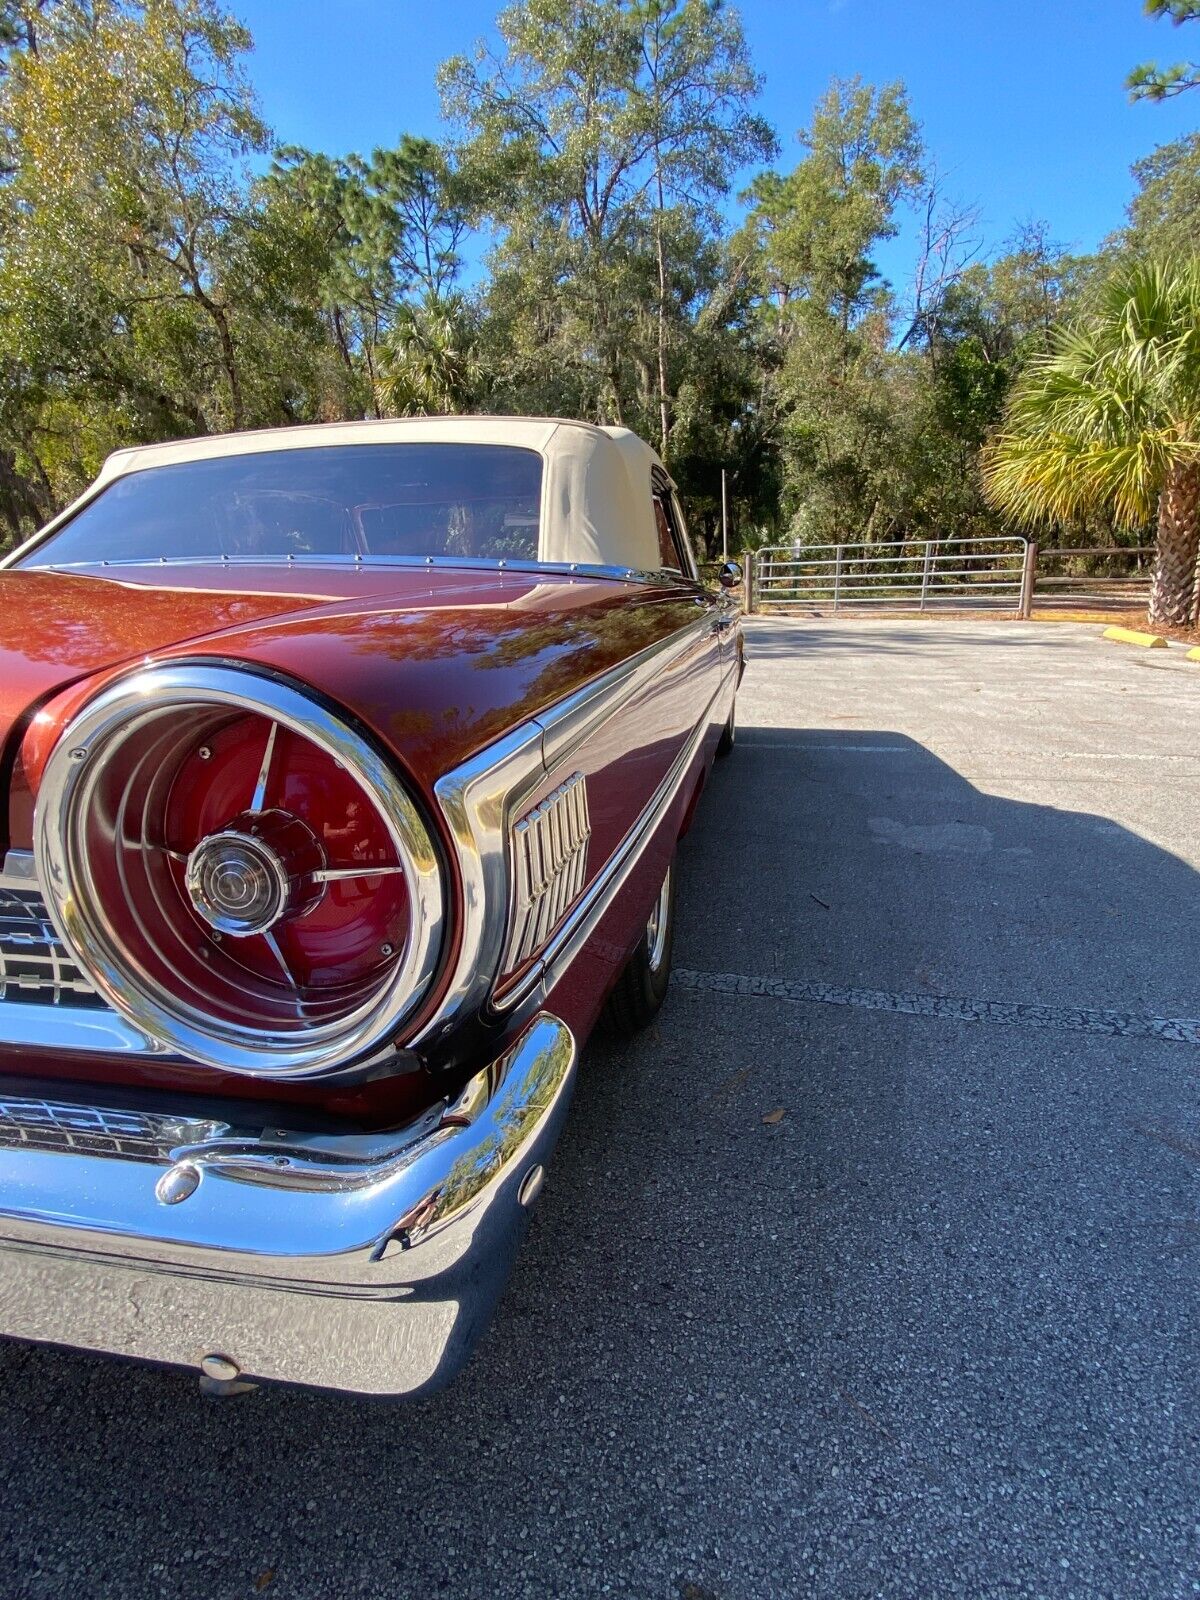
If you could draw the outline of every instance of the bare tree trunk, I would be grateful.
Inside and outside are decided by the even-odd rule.
[[[232,429],[239,430],[244,426],[245,415],[235,347],[226,307],[216,301],[206,292],[194,254],[188,247],[182,247],[173,263],[190,287],[195,298],[209,316],[216,330],[224,371],[229,385],[231,409],[230,420]]]
[[[660,458],[665,465],[668,461],[670,422],[667,383],[667,304],[668,282],[662,229],[663,207],[663,190],[661,174],[658,178],[658,208],[656,224],[656,238],[658,281],[657,336],[658,391],[660,418]]]
[[[0,450],[0,527],[7,526],[8,536],[2,539],[3,543],[15,543],[27,536],[50,517],[56,508],[52,499],[44,496],[30,477],[19,470],[14,451],[4,445]]]
[[[180,269],[191,287],[195,298],[208,314],[216,330],[221,353],[221,358],[230,393],[230,425],[236,431],[244,427],[245,415],[237,356],[229,320],[225,306],[214,301],[205,290],[197,267],[191,257],[185,257]]]
[[[354,364],[351,356],[340,307],[336,305],[332,309],[331,318],[337,345],[347,372],[353,377],[355,373]]]
[[[228,319],[222,307],[214,307],[214,316],[227,379],[229,384],[231,405],[231,425],[234,431],[243,429],[245,422],[245,411],[234,343]]]
[[[363,347],[363,357],[367,369],[371,414],[376,419],[381,419],[384,415],[379,396],[379,377],[373,355],[370,341],[365,341]]]
[[[1149,621],[1154,624],[1187,626],[1193,621],[1200,528],[1200,467],[1189,465],[1172,468],[1159,499],[1156,556],[1149,603]]]
[[[650,40],[643,39],[643,54],[650,73],[656,135],[654,149],[654,173],[656,189],[655,236],[658,284],[657,321],[657,379],[660,428],[659,455],[664,464],[668,461],[671,421],[667,384],[667,310],[668,278],[663,235],[665,200],[661,135],[665,127],[662,94],[662,51],[665,37],[664,24],[672,8],[650,9],[651,24]]]
[[[616,426],[624,426],[624,419],[621,398],[621,384],[619,362],[617,354],[614,350],[609,357],[609,378],[612,388],[613,404]]]

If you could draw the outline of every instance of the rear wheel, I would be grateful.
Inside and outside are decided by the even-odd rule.
[[[610,1027],[621,1036],[630,1037],[648,1026],[660,1010],[668,990],[672,960],[674,925],[674,864],[668,869],[639,944],[610,997],[605,1014]]]
[[[716,758],[725,758],[733,751],[736,740],[736,727],[735,723],[736,701],[731,706],[728,719],[716,748]]]

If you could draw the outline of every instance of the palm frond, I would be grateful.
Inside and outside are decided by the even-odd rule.
[[[1114,275],[1104,287],[1092,317],[1059,333],[1049,351],[1031,362],[1011,392],[1002,433],[984,453],[984,490],[993,505],[1021,521],[1062,520],[1105,508],[1122,524],[1142,524],[1152,515],[1164,482],[1174,467],[1197,462],[1200,445],[1200,258],[1140,262]]]

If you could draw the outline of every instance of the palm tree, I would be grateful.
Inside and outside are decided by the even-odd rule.
[[[1162,262],[1142,261],[1120,270],[1100,290],[1096,305],[1085,318],[1059,332],[1047,354],[1035,358],[1014,385],[1001,434],[984,454],[984,490],[993,504],[1023,521],[1062,520],[1089,512],[1108,511],[1121,526],[1141,526],[1157,513],[1157,547],[1149,609],[1151,623],[1188,626],[1196,616],[1198,540],[1200,536],[1200,258]]]
[[[468,306],[458,296],[430,294],[415,305],[405,305],[381,350],[381,373],[376,382],[376,397],[384,414],[398,415],[444,414],[468,409],[480,376]]]

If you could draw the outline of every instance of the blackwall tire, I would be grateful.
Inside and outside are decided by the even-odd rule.
[[[630,959],[607,1003],[605,1019],[610,1030],[620,1036],[629,1038],[644,1030],[656,1017],[665,999],[669,985],[672,962],[675,913],[675,865],[674,860],[668,870],[653,911],[636,950]]]
[[[716,750],[716,758],[721,759],[727,758],[734,749],[736,741],[736,724],[735,720],[736,706],[736,700],[731,707],[727,723],[721,734]]]

